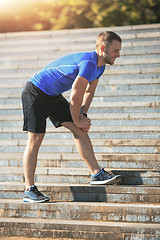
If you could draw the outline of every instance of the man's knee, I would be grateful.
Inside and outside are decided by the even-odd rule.
[[[83,131],[79,128],[78,128],[73,131],[72,132],[75,139],[81,139],[86,137],[87,135],[87,133]]]
[[[63,124],[62,122],[62,126],[66,127],[68,129],[72,132],[75,139],[79,139],[84,137],[84,138],[88,135],[86,134],[88,133],[83,131],[72,122],[64,122]]]

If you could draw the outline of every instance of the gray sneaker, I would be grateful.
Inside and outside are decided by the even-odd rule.
[[[34,185],[30,187],[29,191],[25,191],[24,194],[25,195],[23,199],[24,202],[38,202],[36,203],[46,202],[50,200],[50,198],[46,196],[45,196],[40,192],[38,190],[36,186]]]
[[[102,168],[100,172],[99,172],[95,175],[91,175],[91,180],[90,184],[93,185],[97,185],[112,184],[118,184],[121,180],[121,176],[119,175],[114,175],[107,172]]]

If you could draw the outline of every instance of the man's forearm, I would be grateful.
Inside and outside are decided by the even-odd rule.
[[[81,102],[79,98],[79,100],[77,99],[71,99],[70,106],[70,110],[74,124],[75,123],[76,125],[79,120],[80,112],[82,101]]]
[[[78,127],[83,131],[88,132],[91,125],[91,120],[88,118],[83,116],[83,118],[80,114],[80,110],[82,102],[76,100],[78,100],[77,98],[74,102],[73,98],[70,105],[70,109],[72,117],[74,124]]]
[[[87,114],[89,108],[93,98],[94,94],[92,93],[85,93],[83,100],[83,101],[80,113],[86,113]]]
[[[93,80],[90,84],[89,83],[86,90],[84,94],[82,105],[81,109],[81,113],[87,113],[91,103],[94,96],[95,90],[98,83],[98,79]]]

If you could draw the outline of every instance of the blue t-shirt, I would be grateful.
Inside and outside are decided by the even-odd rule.
[[[36,86],[44,92],[49,95],[54,96],[58,95],[72,88],[72,85],[77,76],[80,76],[85,78],[90,82],[94,80],[94,79],[98,79],[103,73],[105,69],[105,66],[97,67],[97,61],[98,57],[96,51],[92,51],[94,52],[76,53],[70,54],[53,61],[37,73],[30,81]]]

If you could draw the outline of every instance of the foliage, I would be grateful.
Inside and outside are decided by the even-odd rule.
[[[100,27],[119,26],[126,25],[145,24],[156,23],[160,22],[160,0],[77,0],[9,0],[5,3],[0,5],[0,32],[19,31],[47,30],[62,29],[85,28]]]

